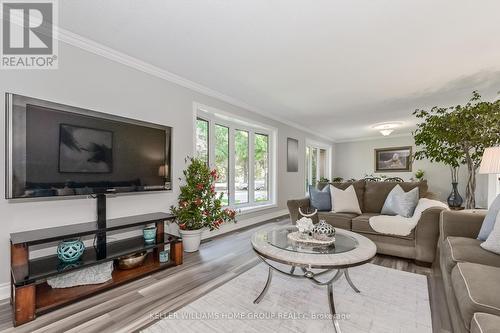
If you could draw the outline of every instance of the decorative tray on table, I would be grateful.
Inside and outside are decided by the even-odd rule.
[[[317,245],[322,245],[327,246],[331,245],[335,243],[335,237],[330,238],[332,239],[326,240],[319,240],[312,237],[307,234],[302,233],[298,231],[294,232],[292,232],[287,235],[288,238],[293,241],[306,244]]]

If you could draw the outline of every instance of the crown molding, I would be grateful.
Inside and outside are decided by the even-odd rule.
[[[331,137],[318,133],[311,129],[271,114],[237,99],[187,79],[163,69],[114,49],[106,46],[95,41],[59,27],[56,27],[58,33],[56,35],[58,40],[64,43],[103,57],[121,64],[175,84],[194,91],[220,100],[255,113],[267,118],[300,130],[331,142],[336,141]]]
[[[350,139],[343,139],[335,140],[335,143],[342,143],[359,142],[366,141],[381,140],[385,140],[393,138],[406,137],[410,137],[413,135],[410,133],[401,133],[399,134],[392,135],[386,136],[373,136],[361,137]]]

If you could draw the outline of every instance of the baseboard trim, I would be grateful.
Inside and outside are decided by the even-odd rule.
[[[289,214],[287,209],[282,209],[284,210],[280,210],[270,213],[264,214],[237,222],[238,223],[225,224],[220,227],[220,229],[212,231],[204,231],[202,235],[202,240],[204,239],[211,238],[217,236],[240,229],[244,228],[270,220]]]
[[[1,284],[0,285],[0,300],[10,299],[10,283],[3,283]]]

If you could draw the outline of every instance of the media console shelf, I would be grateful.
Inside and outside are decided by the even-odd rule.
[[[157,271],[182,264],[183,256],[182,239],[164,232],[164,222],[175,219],[173,215],[165,213],[152,213],[140,215],[106,220],[106,228],[97,228],[97,222],[92,222],[14,233],[10,234],[11,248],[11,298],[14,326],[20,325],[35,319],[36,315],[42,314],[97,293],[145,276]],[[122,256],[145,250],[149,251],[144,264],[136,268],[127,270],[114,269],[111,280],[105,283],[57,289],[51,287],[46,283],[46,279],[55,276],[106,262],[112,261]],[[62,264],[56,254],[33,259],[29,258],[30,246],[84,236],[93,235],[102,241],[95,246],[87,247],[83,255],[75,264]],[[126,229],[154,223],[157,227],[156,240],[155,244],[146,244],[141,236],[132,237],[111,242],[106,242],[106,232]],[[166,246],[170,247],[170,262],[159,263],[159,252],[164,250]]]

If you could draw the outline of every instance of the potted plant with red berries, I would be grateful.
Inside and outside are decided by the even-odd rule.
[[[172,206],[171,211],[176,217],[176,222],[179,227],[179,232],[183,240],[184,252],[194,252],[198,250],[200,245],[202,232],[207,229],[212,231],[218,229],[224,222],[235,222],[236,212],[231,209],[222,207],[221,201],[223,193],[217,194],[215,190],[215,182],[218,178],[217,170],[211,170],[203,159],[187,157],[185,162],[189,164],[187,169],[183,171],[184,177],[184,183],[180,188],[180,193],[178,199],[178,206]]]

